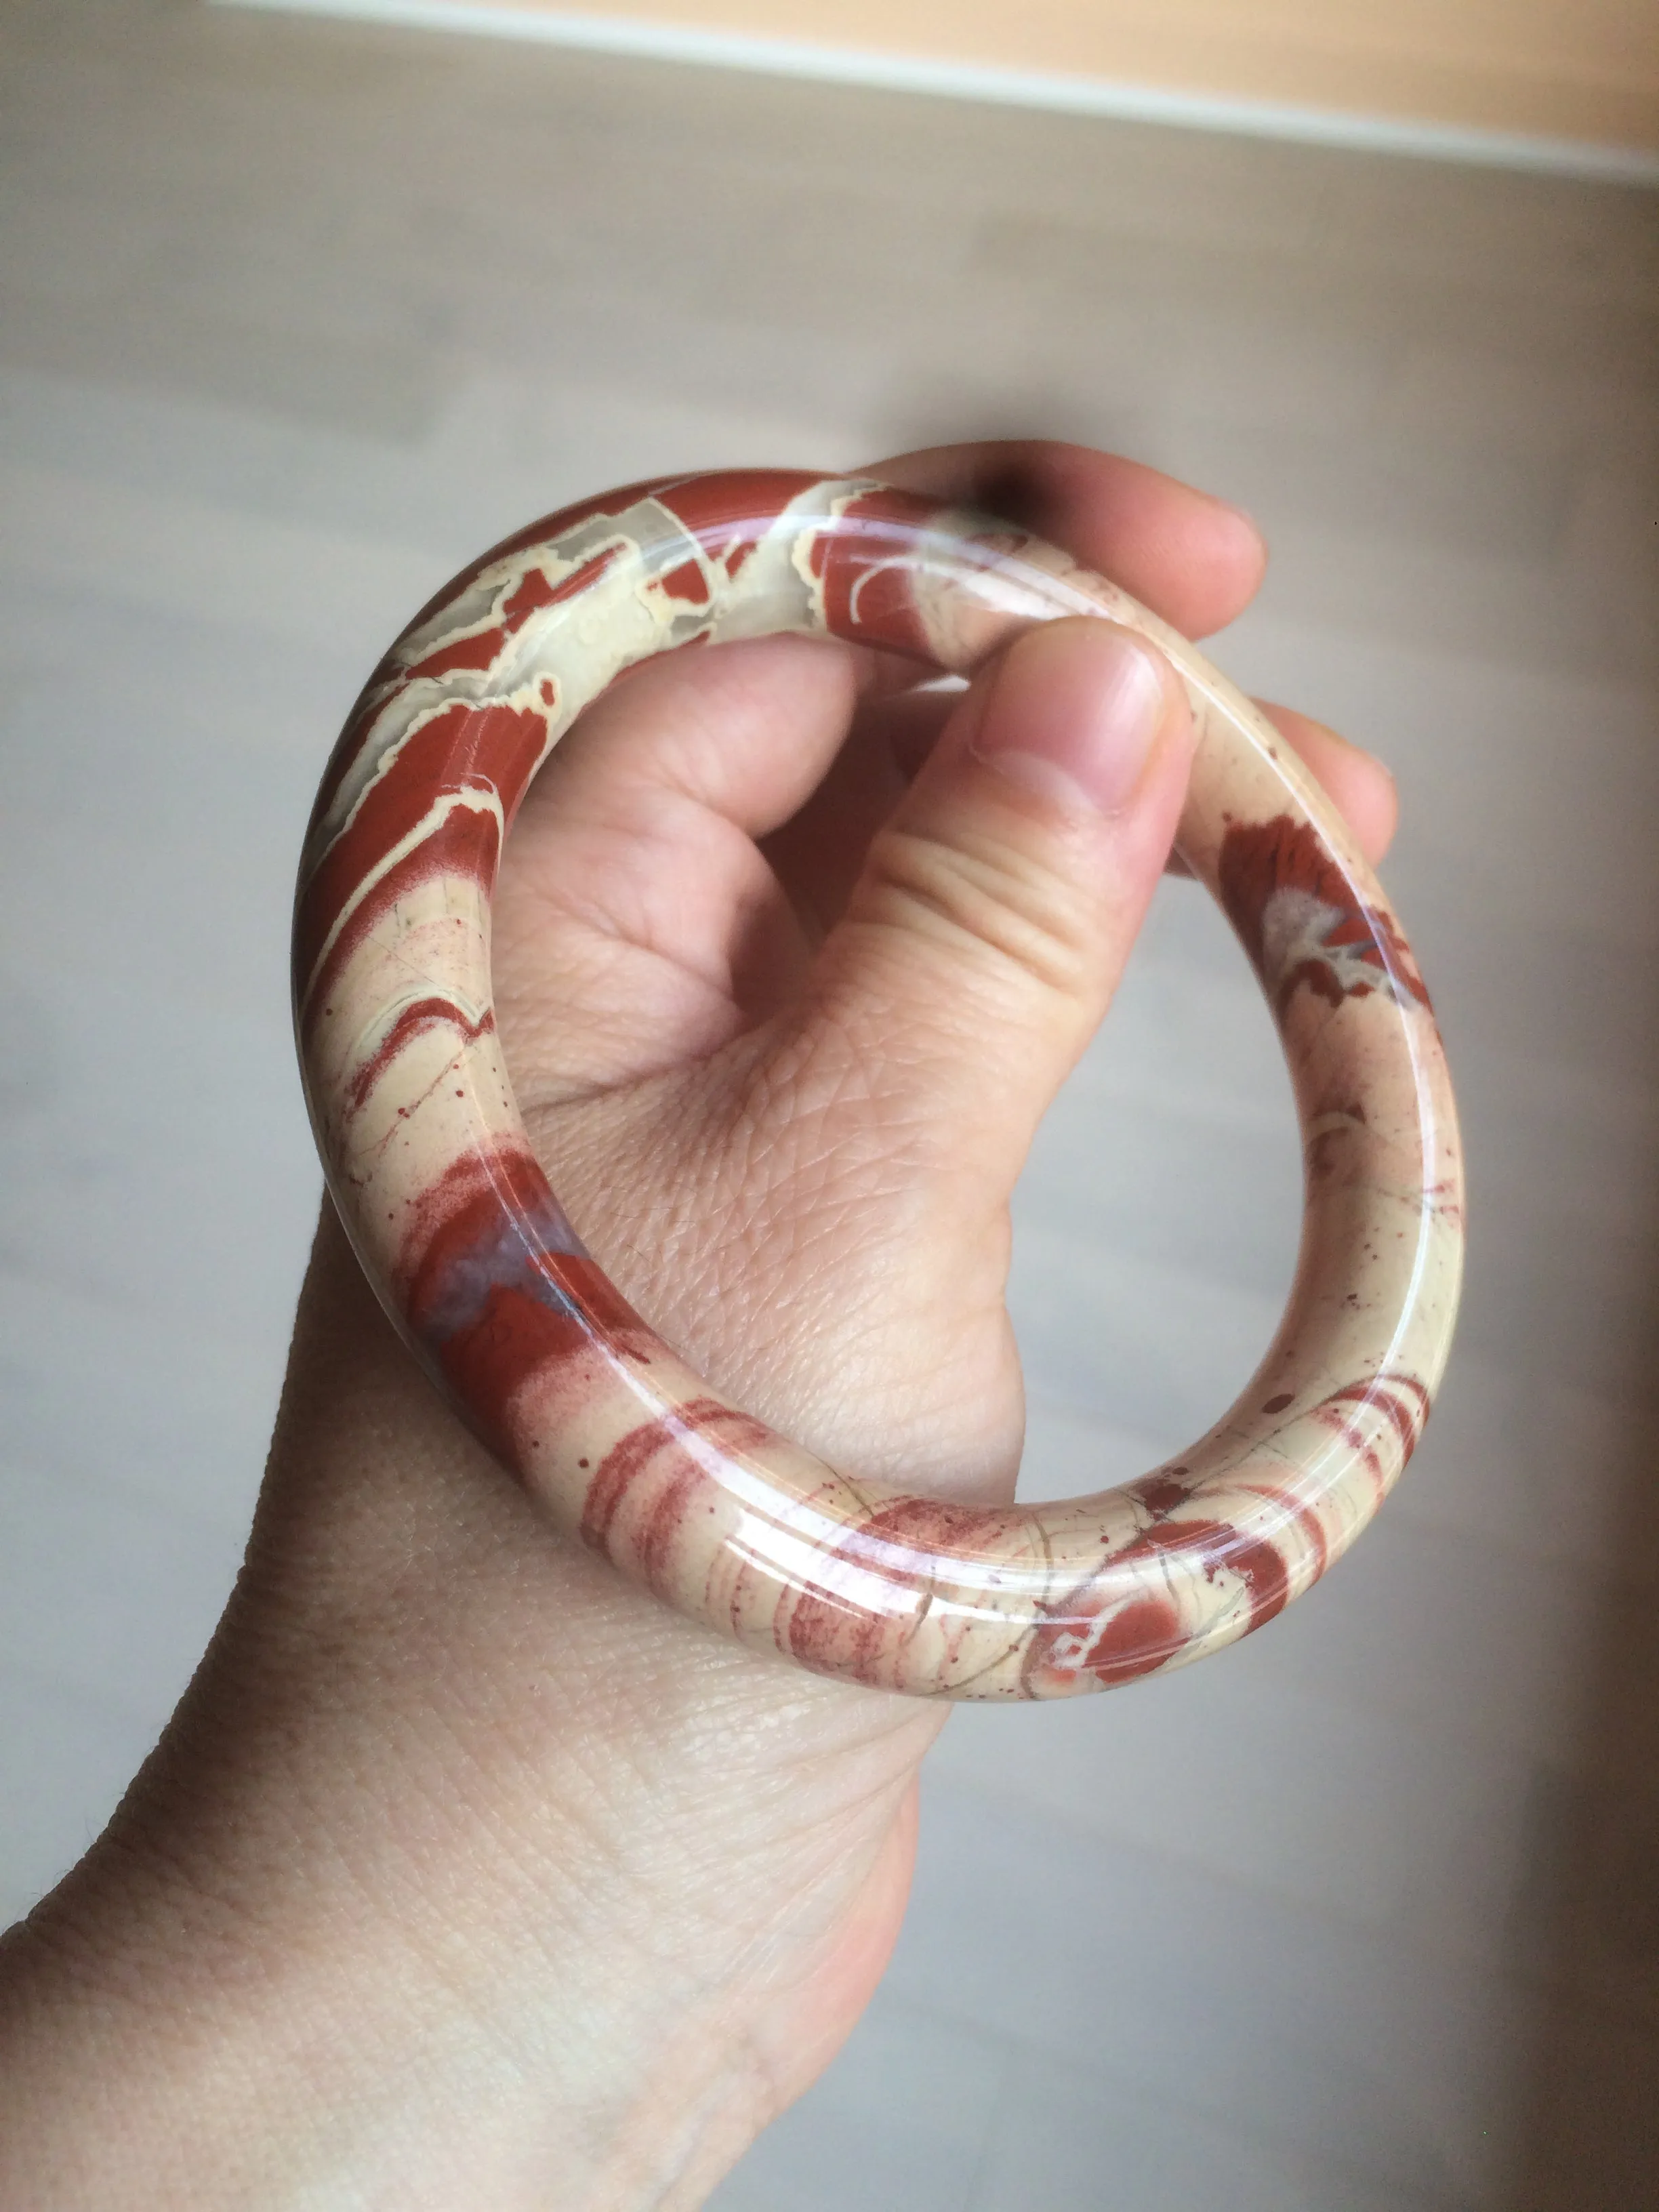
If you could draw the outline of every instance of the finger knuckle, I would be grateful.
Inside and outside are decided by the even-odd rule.
[[[1092,933],[1085,902],[1077,888],[1038,860],[990,841],[947,842],[920,830],[895,824],[885,829],[872,843],[860,903],[862,920],[919,937],[981,972],[988,965],[1070,1000],[1085,992],[1092,966]]]

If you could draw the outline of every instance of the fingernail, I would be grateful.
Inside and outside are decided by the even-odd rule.
[[[1018,683],[1000,670],[969,748],[978,758],[1012,781],[1071,810],[1111,817],[1125,811],[1140,783],[1164,720],[1167,698],[1159,664],[1130,634],[1111,624],[1090,623],[1080,635],[1079,624],[1028,634],[1013,650],[1020,662]]]
[[[1237,521],[1253,539],[1264,556],[1267,550],[1265,535],[1259,523],[1249,510],[1235,502],[1223,499],[1214,495],[1206,495],[1213,506]]]
[[[1391,767],[1375,753],[1334,732],[1327,730],[1326,733],[1336,746],[1357,760],[1364,762],[1371,769],[1381,773],[1391,786],[1397,787],[1397,780]]]

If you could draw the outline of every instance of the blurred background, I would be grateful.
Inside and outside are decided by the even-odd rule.
[[[1341,726],[1395,768],[1405,824],[1386,874],[1437,996],[1466,1115],[1474,1217],[1467,1316],[1439,1413],[1406,1483],[1352,1560],[1266,1634],[1194,1671],[1073,1706],[959,1713],[928,1769],[915,1901],[889,1977],[843,2057],[722,2186],[718,2212],[1015,2212],[1050,2203],[1139,2212],[1639,2212],[1659,2204],[1659,1384],[1655,1136],[1659,1088],[1659,21],[1639,3],[1027,7],[638,4],[572,23],[499,7],[376,5],[447,29],[154,0],[0,0],[0,993],[8,1048],[0,1066],[0,1918],[23,1912],[94,1837],[179,1694],[237,1570],[320,1185],[291,1060],[284,966],[291,872],[316,775],[358,683],[409,613],[464,559],[537,513],[616,481],[740,461],[833,468],[941,439],[1038,433],[1115,447],[1250,507],[1275,554],[1261,603],[1213,648],[1229,673]],[[1270,1338],[1293,1261],[1300,1165],[1287,1089],[1254,983],[1202,894],[1169,884],[1109,1026],[1046,1127],[1019,1196],[1014,1301],[1034,1402],[1024,1491],[1054,1495],[1139,1471],[1208,1426]]]

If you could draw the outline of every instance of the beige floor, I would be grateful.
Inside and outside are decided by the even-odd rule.
[[[1659,198],[1595,186],[137,0],[0,4],[0,729],[3,729],[3,1473],[0,1474],[0,1909],[21,1910],[86,1844],[176,1696],[230,1581],[257,1477],[316,1180],[289,1059],[283,967],[289,875],[314,776],[349,694],[406,612],[468,553],[563,497],[671,465],[852,461],[906,441],[1029,429],[1114,443],[1251,504],[1278,555],[1262,604],[1218,649],[1234,673],[1349,727],[1395,763],[1409,818],[1389,875],[1438,995],[1466,1105],[1476,1210],[1467,1322],[1441,1414],[1407,1485],[1352,1562],[1268,1634],[1194,1673],[1076,1708],[961,1715],[931,1770],[915,1907],[885,1987],[844,2057],[723,2188],[720,2212],[1016,2212],[1054,2202],[1113,2212],[1639,2212],[1659,2204],[1659,1543],[1654,1487],[1659,736]],[[1034,1384],[1031,1487],[1058,1492],[1173,1449],[1217,1412],[1268,1336],[1291,1261],[1297,1165],[1282,1079],[1243,969],[1198,893],[1170,889],[1114,1022],[1048,1127],[1022,1194],[1016,1304]]]

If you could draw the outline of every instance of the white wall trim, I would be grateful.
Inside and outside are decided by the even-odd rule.
[[[586,15],[542,13],[529,8],[460,4],[460,0],[212,0],[213,4],[545,42],[599,51],[1198,129],[1659,186],[1659,155],[1632,149],[1243,100],[1212,98],[1076,76],[1002,69]]]

